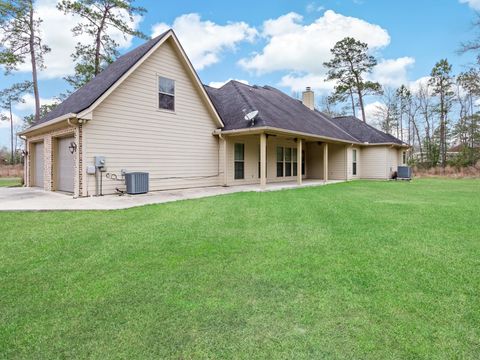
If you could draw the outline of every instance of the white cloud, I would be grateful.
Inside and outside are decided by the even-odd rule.
[[[33,113],[35,109],[35,99],[33,95],[31,94],[27,94],[22,97],[24,101],[23,103],[18,103],[13,107],[17,110],[23,112]],[[56,100],[52,98],[40,98],[40,104],[43,105],[48,105],[52,104],[56,102]]]
[[[410,81],[408,85],[409,89],[413,92],[415,92],[417,91],[422,87],[426,89],[428,85],[429,79],[430,81],[430,76],[423,76],[425,77],[421,77],[413,81]]]
[[[0,110],[0,114],[4,115],[8,120],[9,121],[0,121],[0,129],[3,128],[10,128],[10,115],[8,111],[2,110],[1,112]],[[19,117],[19,116],[14,113],[12,113],[12,115],[14,127],[21,124],[22,122],[22,118]]]
[[[407,74],[407,70],[415,63],[415,59],[411,57],[402,57],[395,59],[381,60],[374,69],[372,75],[371,73],[371,78],[381,84],[386,86],[397,87],[403,84],[407,85],[408,81]]]
[[[176,18],[172,25],[161,23],[154,24],[152,28],[153,37],[158,35],[170,28],[173,28],[195,68],[199,70],[216,63],[220,61],[220,56],[227,51],[234,51],[238,43],[245,41],[252,42],[257,35],[257,30],[251,27],[246,22],[241,22],[229,23],[225,25],[219,25],[211,21],[202,21],[200,15],[192,13],[182,15]]]
[[[72,34],[71,29],[81,21],[78,16],[65,15],[60,11],[56,9],[57,0],[41,0],[37,2],[36,8],[37,14],[43,21],[40,26],[40,30],[44,41],[53,51],[45,55],[45,64],[48,68],[38,74],[41,79],[58,78],[74,73],[74,64],[71,55],[74,51],[76,44],[79,42],[86,44],[92,42],[86,35],[74,36]],[[121,31],[114,29],[110,29],[109,34],[119,45],[119,49],[126,49],[131,46],[133,37],[128,34],[125,38]],[[137,30],[142,18],[137,15],[132,23],[126,14],[127,13],[123,13],[125,21]],[[31,72],[29,61],[19,67],[19,70],[25,72]]]
[[[383,103],[379,101],[374,101],[374,102],[366,104],[365,106],[365,110],[366,118],[369,124],[371,125],[375,123],[375,119],[378,117],[378,113],[382,111],[382,109],[385,113],[386,109],[386,105]]]
[[[250,57],[241,59],[238,63],[245,69],[261,74],[279,71],[288,71],[282,78],[278,85],[288,87],[294,91],[301,91],[307,86],[311,86],[315,90],[324,94],[332,92],[335,82],[325,82],[326,70],[323,64],[331,58],[330,50],[336,42],[348,36],[353,37],[368,44],[370,51],[374,53],[390,44],[390,36],[386,30],[375,24],[370,23],[358,18],[345,16],[328,9],[324,14],[311,23],[305,24],[301,15],[293,12],[286,14],[274,19],[266,20],[263,24],[262,36],[266,39],[266,44],[261,52],[254,54]],[[402,57],[395,59],[381,59],[369,78],[379,82],[383,85],[395,87],[404,84],[408,84],[408,70],[415,64],[415,59],[411,57]],[[314,3],[307,5],[312,7]]]
[[[372,51],[387,46],[390,42],[390,38],[386,30],[377,25],[369,23],[363,20],[338,14],[331,10],[327,10],[322,16],[310,24],[302,25],[303,17],[296,13],[291,13],[264,22],[263,36],[267,39],[267,43],[262,52],[240,60],[239,64],[245,69],[261,73],[266,73],[281,70],[298,71],[316,74],[324,72],[323,63],[330,58],[330,50],[336,42],[348,36],[352,36],[359,40],[367,43]]]
[[[250,83],[246,80],[238,79],[234,79],[230,78],[228,80],[221,82],[216,82],[214,81],[209,83],[209,85],[210,87],[219,88],[221,87],[230,81],[233,80],[237,81],[241,83],[249,85],[248,84]]]
[[[287,74],[281,78],[279,85],[281,86],[288,87],[293,91],[303,91],[308,85],[315,91],[321,94],[328,94],[332,92],[335,84],[332,82],[325,82],[325,75],[305,74],[306,75]]]
[[[464,4],[468,4],[469,7],[475,10],[480,10],[480,0],[459,0],[460,3]]]
[[[325,8],[324,6],[318,5],[314,2],[311,2],[307,4],[306,9],[307,12],[310,13],[323,11]]]

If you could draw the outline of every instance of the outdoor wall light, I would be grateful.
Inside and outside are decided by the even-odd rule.
[[[76,152],[77,148],[77,146],[75,142],[70,142],[69,150],[71,154],[74,154]]]

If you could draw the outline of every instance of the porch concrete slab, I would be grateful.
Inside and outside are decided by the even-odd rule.
[[[269,183],[263,190],[259,185],[243,185],[224,187],[223,186],[160,191],[156,191],[145,194],[135,195],[110,195],[95,197],[89,197],[74,199],[71,195],[54,192],[49,192],[36,188],[30,188],[14,187],[12,188],[0,187],[0,211],[39,211],[62,210],[110,210],[123,209],[152,204],[157,204],[188,199],[194,199],[240,192],[249,192],[274,191],[304,187],[317,186],[342,182],[343,180],[336,181],[308,180],[304,180],[303,184],[299,186],[294,182]]]

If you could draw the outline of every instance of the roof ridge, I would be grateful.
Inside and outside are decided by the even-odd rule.
[[[237,91],[240,95],[240,96],[246,104],[246,105],[250,107],[252,109],[246,109],[251,111],[256,110],[253,105],[248,98],[248,96],[246,95],[238,84],[246,85],[246,86],[250,87],[250,85],[244,84],[234,80],[231,80],[232,84],[232,85]]]

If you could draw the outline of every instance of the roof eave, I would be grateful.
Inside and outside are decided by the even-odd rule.
[[[18,133],[16,135],[20,136],[26,135],[34,131],[50,126],[69,119],[76,118],[78,114],[72,113],[67,113],[69,114],[65,114],[58,117],[33,126]]]
[[[281,134],[286,134],[293,135],[299,137],[311,138],[319,141],[323,140],[327,140],[337,142],[348,144],[356,144],[361,145],[362,143],[356,141],[340,139],[331,137],[323,136],[316,134],[308,133],[297,131],[280,128],[268,126],[263,126],[261,127],[255,127],[240,129],[224,130],[218,129],[213,133],[216,135],[220,134],[224,135],[228,135],[257,134],[267,131],[275,132]]]

